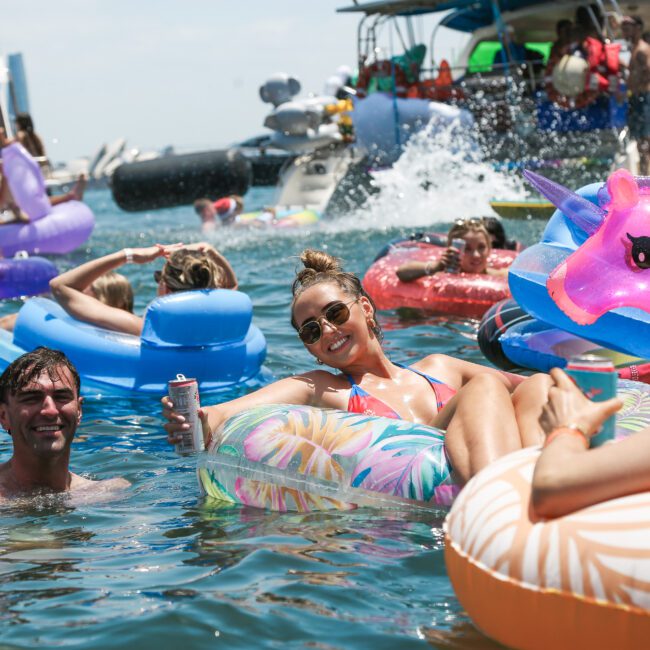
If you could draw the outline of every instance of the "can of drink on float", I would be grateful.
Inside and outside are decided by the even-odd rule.
[[[460,262],[465,250],[466,244],[465,240],[461,238],[453,238],[450,246],[458,251],[458,261],[450,264],[446,267],[446,272],[455,274],[460,272]]]
[[[173,405],[174,410],[185,417],[186,422],[190,425],[188,430],[181,431],[182,439],[175,447],[177,453],[181,454],[203,450],[204,446],[201,422],[198,413],[200,406],[198,384],[195,379],[188,378],[178,373],[176,379],[168,381],[168,393]]]
[[[617,393],[617,373],[613,364],[609,359],[605,359],[596,355],[586,354],[571,358],[565,369],[566,373],[572,377],[578,386],[588,398],[596,402],[605,401],[615,397]],[[597,447],[609,440],[615,439],[615,430],[616,416],[614,415],[605,421],[599,433],[590,438],[590,447]]]

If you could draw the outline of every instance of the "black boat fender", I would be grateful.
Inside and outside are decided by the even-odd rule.
[[[187,205],[199,198],[209,198],[214,200],[230,194],[244,195],[251,183],[251,163],[243,154],[235,149],[166,156],[148,161],[128,163],[119,166],[112,175],[111,186],[114,199],[120,208],[126,211],[137,211]]]

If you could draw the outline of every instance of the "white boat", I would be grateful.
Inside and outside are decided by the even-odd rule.
[[[391,161],[409,135],[426,124],[427,111],[436,111],[436,100],[469,111],[474,117],[474,132],[489,157],[507,167],[570,159],[590,160],[607,168],[625,145],[626,106],[613,92],[594,93],[583,106],[571,99],[561,103],[555,93],[549,93],[549,74],[545,69],[551,47],[556,38],[556,23],[562,19],[573,20],[578,9],[590,7],[584,0],[379,0],[340,8],[340,12],[361,14],[358,35],[359,78],[362,94],[355,107],[355,127],[360,144]],[[646,0],[616,2],[601,0],[597,5],[605,20],[600,25],[592,9],[587,9],[605,44],[614,43],[615,37],[609,18],[638,13],[650,26],[650,2]],[[447,69],[436,53],[442,27],[453,30],[461,47]],[[611,80],[621,90],[618,80]]]

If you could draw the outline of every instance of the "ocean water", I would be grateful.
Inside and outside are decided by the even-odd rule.
[[[472,627],[455,597],[445,571],[442,526],[443,517],[360,510],[346,513],[278,514],[247,508],[222,506],[199,498],[192,457],[178,457],[166,444],[157,399],[135,396],[88,398],[72,453],[72,470],[93,478],[126,477],[133,486],[113,500],[82,503],[58,496],[17,503],[0,508],[0,648],[267,648],[497,648]],[[254,304],[254,320],[268,338],[267,368],[278,378],[315,367],[289,324],[290,284],[303,247],[321,247],[344,259],[347,268],[362,275],[385,242],[424,227],[445,230],[454,217],[488,213],[487,198],[524,192],[519,180],[502,177],[476,163],[463,174],[444,151],[418,156],[415,150],[411,159],[378,177],[382,192],[361,208],[302,232],[216,232],[211,242],[227,255]],[[55,260],[62,269],[123,247],[200,239],[197,219],[190,207],[131,214],[121,212],[106,190],[86,193],[97,218],[97,228],[86,247]],[[445,352],[485,364],[475,342],[476,322],[385,312],[378,317],[386,332],[386,349],[395,361],[408,363],[431,352]],[[124,267],[135,287],[139,311],[154,297],[153,265]],[[507,223],[508,234],[529,244],[538,239],[544,224],[524,221]],[[252,210],[272,201],[271,190],[254,189],[245,198]],[[7,460],[11,448],[8,436],[0,434],[0,460]],[[0,315],[18,309],[19,301],[0,302]],[[235,392],[203,399],[206,404],[236,396]]]

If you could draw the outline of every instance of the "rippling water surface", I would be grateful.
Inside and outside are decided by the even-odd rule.
[[[59,496],[10,505],[0,510],[0,647],[5,648],[116,648],[129,647],[170,648],[246,647],[283,648],[482,648],[496,647],[472,628],[455,598],[445,572],[441,526],[443,513],[437,518],[359,510],[340,514],[276,514],[200,500],[192,460],[176,456],[165,444],[157,402],[153,397],[105,397],[86,400],[83,422],[72,449],[73,470],[96,479],[124,475],[133,486],[111,502],[75,503]],[[478,212],[476,194],[498,195],[497,179],[475,176],[439,192],[404,191],[399,168],[387,178],[384,194],[365,207],[307,232],[279,233],[230,231],[215,234],[213,243],[227,255],[239,275],[241,289],[253,297],[255,321],[268,338],[268,367],[277,378],[315,367],[289,325],[290,284],[300,250],[307,246],[322,247],[344,259],[349,270],[362,274],[385,242],[420,227]],[[117,209],[108,191],[93,191],[86,196],[97,217],[97,227],[87,247],[55,261],[63,269],[128,245],[198,240],[197,218],[189,207],[131,215]],[[431,318],[419,319],[388,312],[381,315],[388,353],[402,363],[438,350],[481,362],[475,339],[476,323]],[[124,267],[134,286],[140,311],[153,297],[152,265]],[[530,222],[507,223],[509,234],[531,244],[540,234],[541,224]],[[252,210],[271,200],[268,190],[251,190],[246,207]],[[0,455],[4,461],[11,452],[8,437],[1,434]],[[0,315],[17,309],[19,302],[0,303]]]

